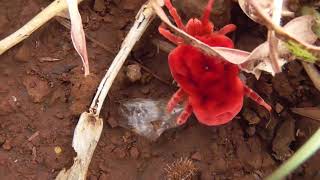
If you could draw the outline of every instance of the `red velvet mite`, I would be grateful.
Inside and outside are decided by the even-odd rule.
[[[167,108],[169,112],[185,97],[187,97],[187,102],[184,110],[177,119],[177,123],[181,125],[186,122],[191,113],[194,113],[199,122],[209,126],[225,124],[233,119],[240,111],[243,105],[244,94],[270,111],[271,107],[255,92],[243,83],[239,77],[239,67],[216,57],[206,55],[196,48],[190,45],[184,44],[183,39],[173,34],[163,26],[159,26],[159,31],[163,36],[178,46],[170,53],[168,58],[170,70],[173,77],[181,87],[172,97],[168,103]],[[225,35],[235,30],[236,26],[232,24],[227,25],[218,31],[214,31],[214,25],[209,19],[214,0],[209,0],[201,19],[193,18],[189,20],[186,26],[182,23],[181,19],[176,10],[172,5],[170,0],[165,0],[165,4],[178,27],[187,33],[210,46],[215,46],[233,48],[234,46],[233,41]]]

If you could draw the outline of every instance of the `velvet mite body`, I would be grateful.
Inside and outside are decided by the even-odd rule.
[[[168,103],[167,108],[170,113],[178,103],[186,96],[187,100],[184,110],[177,119],[177,124],[181,124],[185,123],[190,115],[194,113],[199,122],[209,126],[225,124],[233,119],[240,111],[243,105],[244,94],[270,111],[271,107],[256,93],[247,86],[240,80],[239,75],[240,70],[237,65],[230,63],[216,57],[209,56],[203,53],[198,49],[190,45],[185,44],[181,38],[172,33],[162,25],[159,28],[159,32],[166,38],[178,46],[169,54],[168,61],[170,70],[173,77],[180,86],[179,90],[174,94]],[[233,41],[225,35],[235,30],[236,26],[232,24],[227,25],[218,31],[214,31],[214,25],[209,19],[214,0],[209,0],[201,19],[193,18],[188,21],[186,25],[183,24],[179,15],[169,0],[165,0],[165,4],[178,27],[187,33],[206,44],[213,47],[215,46],[233,48],[234,46]]]

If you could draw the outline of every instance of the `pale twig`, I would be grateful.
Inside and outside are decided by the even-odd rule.
[[[279,40],[275,37],[275,33],[274,30],[270,29],[269,28],[268,34],[268,38],[270,53],[269,57],[270,57],[272,67],[274,72],[277,73],[281,72],[281,70],[278,62],[279,60],[278,48]],[[281,21],[281,14],[282,10],[283,0],[273,0],[273,7],[272,20],[274,24],[280,25]]]
[[[121,48],[100,84],[98,88],[98,90],[94,98],[90,107],[90,112],[91,112],[97,115],[99,114],[106,96],[115,78],[122,66],[127,57],[135,44],[140,38],[150,23],[154,18],[155,15],[153,10],[150,6],[150,2],[148,4],[143,6],[140,10],[136,18],[136,20],[133,26],[124,40],[122,44]]]
[[[4,39],[0,41],[0,55],[4,53],[6,51],[20,42],[27,38],[36,30],[40,27],[59,13],[67,8],[67,4],[66,0],[56,0],[53,2],[48,6],[44,9],[27,23],[22,27],[18,30]],[[78,3],[82,1],[83,0],[78,0]]]
[[[314,64],[309,63],[305,62],[302,62],[302,64],[305,70],[313,83],[316,88],[320,91],[320,73],[317,68],[316,68]]]
[[[39,60],[39,62],[53,62],[60,61],[62,60],[58,58],[48,57],[40,57]]]
[[[39,135],[39,131],[36,131],[35,133],[31,135],[28,139],[28,141],[32,141],[33,139]]]

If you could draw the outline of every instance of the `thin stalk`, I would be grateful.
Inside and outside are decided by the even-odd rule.
[[[291,158],[284,163],[274,172],[269,176],[265,179],[268,180],[281,180],[291,173],[308,159],[319,149],[320,149],[320,129],[318,129],[314,135],[294,154]]]

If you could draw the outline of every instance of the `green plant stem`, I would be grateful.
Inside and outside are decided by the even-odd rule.
[[[299,166],[302,164],[315,153],[320,147],[320,129],[318,129],[314,135],[294,154],[291,158],[281,165],[278,169],[265,179],[266,180],[281,180],[283,179],[292,172]]]

